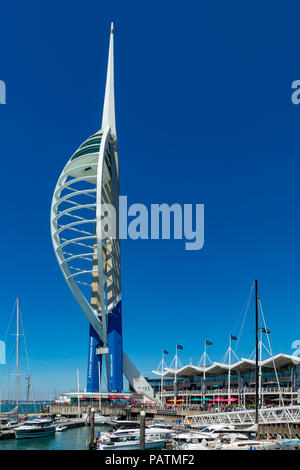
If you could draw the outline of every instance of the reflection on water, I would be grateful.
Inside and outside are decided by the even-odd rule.
[[[0,450],[87,450],[87,443],[90,437],[90,426],[85,426],[77,428],[72,428],[62,432],[57,432],[55,435],[32,439],[25,439],[15,440],[17,439],[0,440]],[[95,438],[101,430],[108,430],[108,427],[104,427],[100,425],[95,425]]]

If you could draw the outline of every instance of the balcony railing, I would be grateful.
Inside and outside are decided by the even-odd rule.
[[[272,394],[281,392],[283,394],[290,394],[297,395],[297,392],[293,392],[291,387],[266,387],[261,389],[262,394]],[[208,390],[205,395],[208,396],[212,396],[216,397],[224,395],[228,395],[228,388],[221,388],[223,389]],[[241,393],[236,389],[230,389],[230,395],[235,396],[233,395],[255,394],[255,387],[248,387],[243,389],[243,392]],[[194,395],[200,396],[202,395],[201,390],[179,390],[177,395],[186,396],[196,396]],[[163,396],[174,396],[174,391],[164,391]],[[157,394],[160,395],[160,390]]]

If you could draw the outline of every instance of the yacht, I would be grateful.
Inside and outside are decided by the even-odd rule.
[[[56,432],[62,432],[66,430],[67,430],[67,426],[65,426],[57,425],[56,428]]]
[[[234,431],[235,429],[233,426],[229,425],[215,424],[217,425],[212,425],[203,429],[199,431],[187,431],[176,434],[173,439],[175,444],[188,443],[201,443],[203,440],[208,441],[214,441],[222,434]]]
[[[95,424],[106,425],[113,425],[115,420],[115,419],[110,416],[105,416],[99,413],[95,413],[94,420]],[[87,413],[83,413],[85,414],[82,414],[82,417],[85,421],[88,417],[88,415]]]
[[[152,424],[147,426],[150,430],[150,428],[153,429],[157,428],[166,429],[171,429],[173,428],[172,424],[170,424],[163,418],[155,418],[152,423]]]
[[[120,438],[124,436],[134,436],[139,438],[140,434],[140,429],[139,425],[134,427],[129,427],[125,426],[113,431],[109,432],[102,432],[101,435],[102,441],[108,442],[112,438]],[[145,427],[145,437],[152,439],[161,439],[168,440],[176,436],[176,432],[171,428],[167,427],[167,428],[163,427],[155,426],[154,427],[150,425]]]
[[[0,425],[0,427],[4,430],[9,430],[14,428],[18,426],[18,421],[15,419],[5,418],[1,418]]]
[[[111,419],[112,425],[116,428],[121,428],[119,427],[126,428],[137,428],[140,426],[140,422],[138,421],[123,420],[119,420],[115,418],[113,418]]]
[[[121,436],[111,436],[109,441],[100,441],[97,445],[97,450],[140,450],[140,439],[139,435],[128,434]],[[145,436],[145,450],[155,449],[156,450],[160,450],[164,448],[165,444],[165,440],[163,439],[156,438]]]
[[[42,418],[36,418],[38,419],[29,420],[25,422],[19,426],[15,429],[15,433],[16,439],[35,438],[47,436],[54,435],[56,430],[56,425],[50,419]]]

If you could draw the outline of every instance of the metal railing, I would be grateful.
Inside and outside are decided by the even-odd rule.
[[[225,412],[205,414],[186,416],[184,423],[189,425],[194,428],[199,428],[213,424],[225,424],[237,426],[242,425],[251,425],[255,424],[255,410],[245,410],[243,411]],[[259,409],[259,424],[269,424],[300,423],[300,406],[289,406],[285,407],[263,408]]]
[[[297,395],[297,392],[293,392],[291,387],[267,387],[261,389],[262,394],[274,393],[278,393],[280,392],[284,394],[290,394]],[[230,395],[239,395],[241,396],[245,394],[255,394],[255,387],[251,388],[252,387],[243,388],[243,392],[241,393],[236,389],[230,388]],[[228,395],[228,388],[224,388],[220,389],[212,390],[206,392],[206,396]],[[197,395],[197,396],[201,395],[201,390],[179,390],[177,395],[186,396],[192,396]],[[163,396],[174,396],[174,391],[164,391]],[[160,397],[160,392],[158,394]]]

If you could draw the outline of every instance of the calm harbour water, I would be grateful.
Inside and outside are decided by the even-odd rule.
[[[0,440],[0,450],[87,450],[87,442],[89,441],[90,433],[90,426],[84,426],[82,427],[68,429],[65,431],[56,433],[52,436],[47,436],[34,439],[20,439],[18,440],[14,439]],[[107,430],[109,428],[99,425],[95,425],[95,436],[96,438],[99,432]]]

